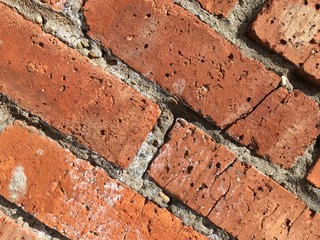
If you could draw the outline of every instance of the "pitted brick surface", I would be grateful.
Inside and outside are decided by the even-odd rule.
[[[126,167],[132,160],[144,140],[153,127],[159,115],[158,106],[153,103],[115,77],[96,66],[92,65],[89,61],[74,50],[69,48],[54,37],[43,32],[40,27],[27,21],[7,7],[0,3],[0,56],[0,93],[4,94],[34,114],[39,116],[45,121],[66,134],[72,135],[83,144],[98,152],[108,160],[122,167]]]
[[[320,85],[320,21],[319,0],[290,0],[278,1],[268,0],[265,7],[259,15],[257,19],[252,25],[252,34],[259,42],[280,54],[295,64],[313,77],[316,83]]]
[[[318,217],[313,214],[308,215],[308,227],[294,223],[310,212],[306,205],[270,178],[249,165],[240,163],[230,151],[214,142],[210,137],[194,126],[182,120],[178,120],[170,134],[169,141],[165,143],[157,157],[150,167],[149,174],[159,186],[178,198],[196,211],[206,217],[215,224],[230,233],[238,239],[295,239],[303,233],[314,231],[313,237],[318,230],[310,230],[319,222]],[[195,151],[197,144],[202,145],[202,151]]]
[[[185,10],[174,4],[172,0],[154,1],[141,0],[135,1],[126,0],[122,1],[89,1],[85,3],[84,12],[89,28],[88,34],[92,37],[103,43],[105,47],[111,49],[114,54],[148,78],[157,83],[190,106],[196,111],[209,118],[219,127],[224,127],[248,112],[256,105],[271,91],[278,85],[280,78],[272,72],[267,70],[259,63],[243,56],[241,52],[215,31],[211,29]]]
[[[183,226],[182,222],[167,211],[158,207],[119,182],[108,177],[102,169],[92,166],[86,161],[76,158],[52,140],[40,135],[37,129],[22,127],[18,122],[11,126],[7,127],[0,137],[0,193],[8,199],[21,206],[49,226],[56,229],[71,239],[185,239],[207,239],[190,228]],[[26,187],[15,188],[15,196],[13,200],[10,186],[13,182],[18,186],[26,185]],[[19,167],[19,175],[15,173]]]
[[[260,155],[285,168],[290,168],[295,162],[298,156],[302,155],[310,144],[312,144],[320,133],[320,111],[317,103],[298,90],[288,93],[284,88],[280,88],[271,94],[250,114],[246,117],[238,121],[227,130],[228,134],[234,137],[241,143],[254,149]]]

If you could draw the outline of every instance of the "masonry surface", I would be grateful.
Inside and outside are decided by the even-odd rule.
[[[267,239],[320,240],[320,4],[317,0],[256,1],[176,0],[122,0],[41,0],[0,0],[0,239],[209,239],[221,240],[234,239]]]

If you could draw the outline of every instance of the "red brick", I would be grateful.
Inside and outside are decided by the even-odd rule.
[[[37,238],[34,233],[30,231],[25,229],[19,225],[14,222],[13,220],[8,217],[2,212],[0,210],[0,239],[7,240],[19,240],[17,239],[26,240],[36,240]]]
[[[211,119],[218,127],[224,127],[248,112],[279,84],[279,76],[267,70],[259,63],[243,56],[239,49],[234,46],[217,33],[184,9],[174,4],[172,0],[154,1],[141,0],[135,1],[89,0],[85,2],[84,12],[89,28],[88,34],[102,43],[116,55],[145,76],[163,87],[198,112]]]
[[[319,240],[320,238],[320,214],[317,213],[317,214],[308,209],[306,209],[292,224],[292,229],[288,235],[288,239],[302,239],[315,240]]]
[[[311,231],[310,223],[294,224],[296,220],[300,220],[302,215],[307,211],[306,205],[270,178],[264,175],[254,168],[238,161],[233,154],[224,147],[218,145],[200,130],[180,119],[171,132],[169,139],[161,149],[160,153],[151,165],[149,173],[156,183],[171,194],[177,197],[187,205],[238,239],[295,239],[302,232]],[[309,220],[313,223],[312,227],[316,228],[317,218],[309,214]],[[192,165],[192,171],[188,167]]]
[[[22,107],[41,117],[44,121],[66,134],[73,135],[81,143],[99,153],[110,161],[122,167],[126,167],[131,161],[144,140],[153,127],[159,115],[159,107],[112,75],[93,65],[84,57],[74,50],[69,48],[52,36],[42,32],[41,28],[24,19],[19,15],[0,3],[0,38],[1,42],[0,49],[0,93],[6,95]]]
[[[237,0],[222,0],[224,1],[218,0],[197,0],[201,5],[202,7],[211,13],[213,13],[220,16],[227,17],[229,13],[234,6],[237,2]]]
[[[40,1],[47,4],[54,10],[58,10],[56,11],[62,10],[64,9],[64,5],[69,1],[67,0],[42,0]]]
[[[316,163],[308,174],[307,178],[312,184],[318,188],[320,188],[320,158],[319,158]]]
[[[271,94],[250,114],[246,117],[238,121],[227,130],[228,133],[241,143],[254,149],[260,155],[285,168],[290,168],[295,162],[298,156],[302,155],[310,144],[316,139],[320,132],[320,113],[317,102],[306,96],[301,92],[297,90],[289,93],[284,88],[280,88]]]
[[[269,0],[256,20],[252,25],[251,30],[251,35],[264,45],[279,53],[302,69],[307,73],[313,76],[317,84],[320,84],[320,30],[320,23],[319,0],[295,0],[273,1]],[[271,30],[273,34],[269,34]]]
[[[42,135],[34,128],[22,126],[18,123],[8,127],[0,136],[0,194],[19,205],[49,226],[56,229],[63,234],[72,239],[182,239],[207,239],[190,228],[183,226],[182,222],[166,210],[158,207],[119,182],[108,177],[102,169],[92,166],[86,161],[76,158],[52,140]]]
[[[212,183],[207,183],[207,186],[202,186],[202,179],[210,179],[215,180],[214,176],[218,175],[222,172],[235,160],[235,156],[223,147],[218,145],[208,136],[183,120],[179,118],[170,134],[168,142],[164,145],[155,161],[154,161],[150,170],[150,175],[159,186],[163,187],[173,195],[189,205],[194,206],[202,215],[207,215],[214,201],[208,193],[207,189]]]

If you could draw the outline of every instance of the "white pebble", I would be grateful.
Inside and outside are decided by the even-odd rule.
[[[170,198],[162,192],[159,192],[159,197],[161,197],[164,203],[169,203],[170,202]]]
[[[35,18],[35,22],[38,24],[42,24],[43,23],[43,19],[42,19],[41,15],[37,15]]]

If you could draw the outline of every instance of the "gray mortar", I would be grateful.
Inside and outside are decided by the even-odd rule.
[[[301,199],[312,209],[319,212],[320,208],[319,203],[320,190],[313,187],[303,179],[310,166],[315,162],[319,147],[311,146],[290,170],[285,170],[255,155],[248,149],[239,145],[223,132],[201,117],[180,102],[176,100],[167,92],[132,69],[97,42],[88,37],[84,32],[87,26],[84,20],[80,7],[76,0],[72,0],[65,10],[59,13],[51,11],[49,7],[37,1],[24,0],[20,1],[10,0],[0,0],[12,7],[28,19],[42,26],[45,32],[52,34],[71,47],[77,49],[83,56],[90,56],[93,63],[112,73],[161,107],[162,113],[157,124],[142,145],[133,161],[126,170],[122,170],[108,162],[96,153],[78,143],[72,136],[66,136],[42,121],[37,117],[23,110],[3,96],[0,99],[5,102],[5,107],[0,108],[0,128],[12,123],[13,117],[6,118],[7,114],[9,108],[13,116],[41,130],[47,135],[69,150],[78,157],[89,161],[94,165],[101,166],[109,176],[122,182],[158,205],[166,208],[174,214],[182,219],[184,223],[207,235],[211,239],[233,239],[228,234],[220,230],[207,220],[172,197],[170,203],[164,203],[159,194],[162,190],[144,174],[150,162],[155,156],[166,138],[166,134],[171,126],[173,120],[172,113],[176,117],[183,117],[188,121],[196,125],[210,135],[219,143],[225,146],[237,155],[240,161],[248,163],[272,178]],[[262,62],[265,66],[280,75],[287,75],[294,87],[315,99],[320,105],[320,88],[299,80],[295,77],[296,67],[276,54],[258,45],[246,35],[246,30],[251,22],[262,8],[264,0],[253,1],[249,0],[239,0],[227,19],[219,19],[203,10],[195,0],[175,0],[175,2],[195,15],[226,38],[230,42],[240,48],[246,56]],[[1,124],[1,119],[8,119],[5,124]],[[27,213],[20,211],[19,216]],[[6,205],[0,201],[0,206]]]
[[[0,134],[9,124],[10,126],[13,122],[13,119],[11,115],[9,114],[9,110],[7,106],[3,104],[3,103],[0,98]]]

